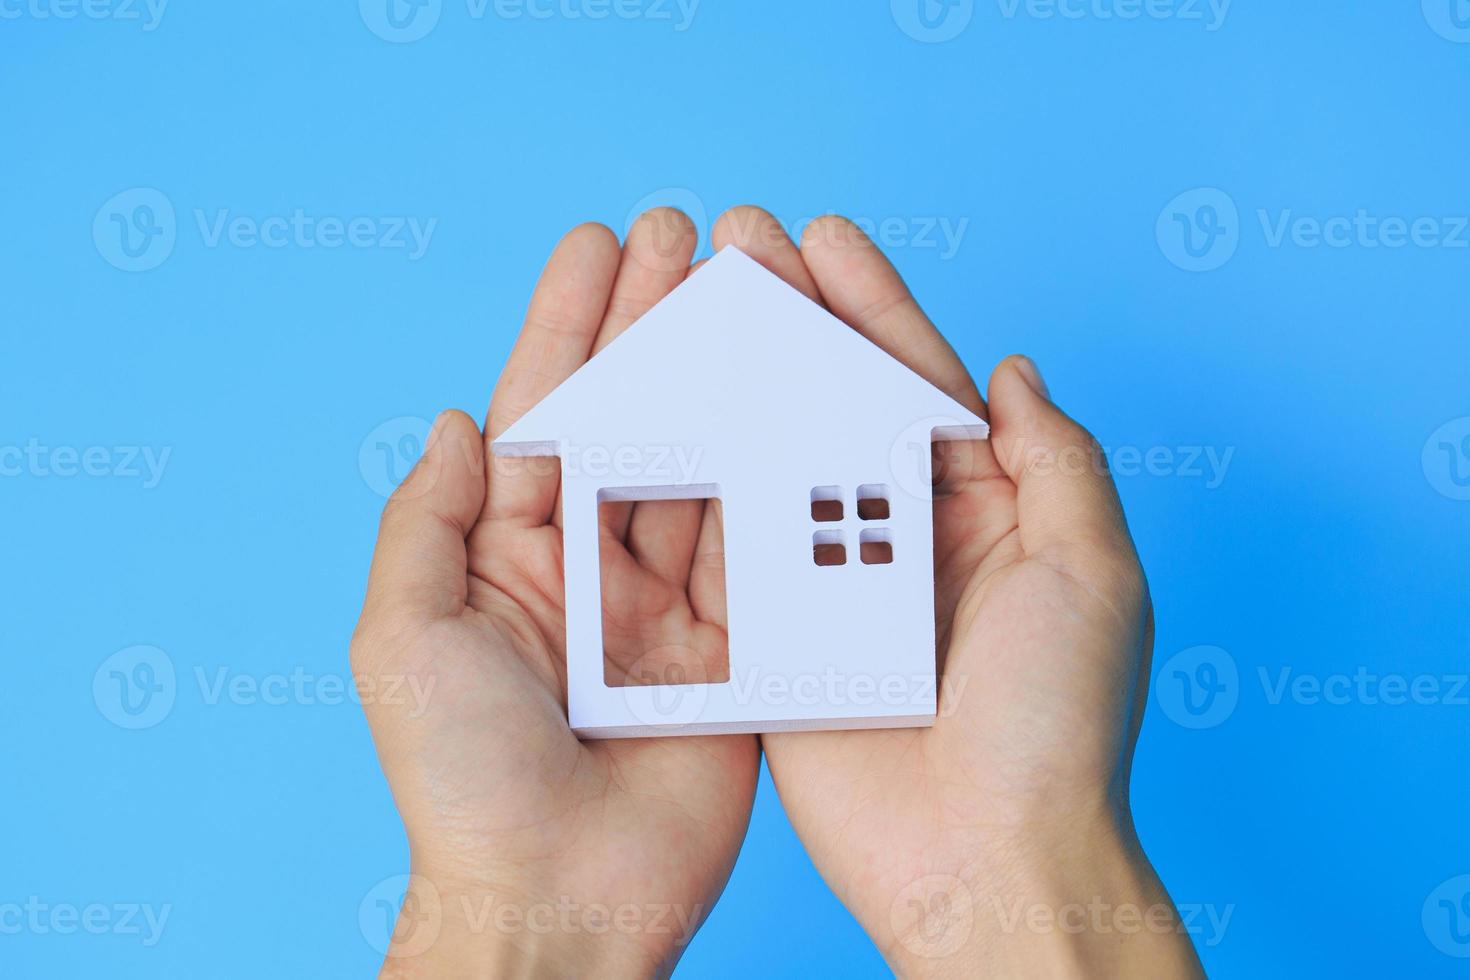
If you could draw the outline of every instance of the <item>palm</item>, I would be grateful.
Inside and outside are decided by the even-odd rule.
[[[999,460],[992,442],[936,445],[935,534],[936,619],[942,684],[937,722],[929,729],[766,735],[761,740],[786,811],[824,877],[875,938],[897,941],[891,916],[919,881],[936,869],[957,869],[988,853],[1000,864],[1025,830],[1118,811],[1127,786],[1127,744],[1136,734],[1138,679],[1149,639],[1146,593],[1110,485],[1076,508],[1075,521],[1095,528],[1095,539],[1081,551],[1058,546],[1056,521],[1038,521],[1047,507],[1018,490],[1019,459]],[[973,411],[985,412],[977,387],[951,349],[924,316],[887,260],[849,223],[836,218],[814,222],[799,252],[781,235],[763,236],[758,212],[748,218],[746,239],[767,242],[757,257],[801,290]],[[1089,436],[1068,421],[1060,435],[1076,448],[1093,446]],[[1029,433],[1011,433],[1005,444],[1023,458]],[[1107,479],[1084,474],[1080,483],[1102,487]],[[1091,467],[1093,458],[1073,458],[1062,464]]]
[[[483,835],[485,862],[564,864],[570,850],[622,855],[626,866],[599,860],[577,865],[587,878],[567,884],[579,894],[610,904],[653,892],[688,907],[705,902],[729,870],[748,820],[759,747],[752,736],[579,741],[567,730],[560,529],[553,524],[537,527],[506,527],[497,519],[484,519],[469,536],[467,607],[451,624],[455,641],[446,647],[460,664],[452,683],[466,701],[452,705],[445,720],[456,727],[446,741],[467,747],[453,784],[460,798],[448,801],[444,812],[472,815],[473,825],[451,827],[459,840],[476,831]],[[659,637],[656,647],[705,644],[721,627],[695,618],[685,592],[620,547],[620,556],[633,568],[622,576],[628,590],[610,599],[636,635]],[[681,870],[675,888],[631,888],[627,869],[660,866]],[[655,560],[677,561],[686,543],[672,539],[652,553]],[[620,643],[609,648],[627,668],[638,664],[637,648]],[[540,768],[539,792],[530,794],[517,776],[533,766]]]
[[[1139,650],[1139,640],[1082,585],[1040,560],[1023,557],[1014,523],[1003,520],[1005,510],[1014,513],[1014,487],[981,483],[936,508],[940,633],[944,680],[939,715],[932,729],[764,737],[763,741],[787,812],[831,885],[875,937],[885,934],[896,903],[933,868],[959,867],[978,853],[996,853],[998,864],[1015,843],[1042,823],[1099,811],[1127,775],[1119,772],[1123,744],[1089,741],[1088,732],[1126,730],[1126,724],[1098,726],[1097,714],[1127,714],[1137,658],[1091,657],[1100,629],[1121,649]],[[977,508],[992,515],[983,523],[952,524],[951,514]]]
[[[567,726],[562,548],[555,461],[484,459],[477,444],[475,465],[485,471],[481,496],[458,507],[477,513],[464,535],[462,588],[449,597],[430,596],[434,614],[391,629],[397,640],[373,664],[375,671],[406,670],[432,684],[434,694],[406,740],[379,738],[381,752],[420,867],[512,896],[523,881],[555,882],[551,894],[515,895],[516,902],[554,903],[563,896],[582,906],[668,906],[695,923],[709,911],[733,864],[748,822],[759,762],[759,743],[753,735],[579,742]],[[673,522],[642,520],[629,508],[606,515],[604,548],[616,572],[603,599],[618,629],[608,635],[609,683],[667,667],[658,651],[692,650],[723,661],[724,627],[717,562],[708,542],[719,540],[718,514],[706,514],[698,501],[680,501]],[[493,437],[684,277],[689,267],[687,254],[674,275],[662,262],[641,264],[624,256],[605,230],[584,228],[570,234],[548,264],[522,335],[494,396],[485,436]],[[641,945],[640,960],[665,970],[677,955],[678,931],[640,930],[629,940]],[[426,485],[449,480],[449,474],[414,474]],[[421,761],[431,745],[433,766]]]

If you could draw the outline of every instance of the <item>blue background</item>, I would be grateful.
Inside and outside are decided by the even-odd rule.
[[[1470,39],[1428,4],[1236,0],[1224,21],[1140,18],[1044,17],[991,0],[955,8],[939,44],[896,4],[701,2],[686,30],[673,18],[472,17],[463,0],[445,0],[433,30],[412,44],[383,40],[353,2],[171,3],[154,31],[128,19],[43,18],[46,0],[0,22],[0,227],[0,446],[170,448],[163,478],[58,475],[28,464],[0,479],[6,805],[0,812],[0,902],[170,904],[162,941],[146,948],[135,935],[0,934],[0,971],[7,976],[368,976],[379,960],[358,925],[358,904],[378,881],[406,870],[406,843],[356,705],[206,703],[194,673],[344,675],[385,479],[358,452],[379,424],[455,406],[481,414],[541,264],[563,230],[589,218],[623,231],[639,201],[685,203],[705,225],[732,204],[759,202],[791,226],[829,209],[899,227],[889,254],[977,375],[1017,349],[1037,359],[1059,401],[1109,447],[1234,450],[1222,480],[1189,475],[1183,456],[1119,478],[1159,611],[1156,665],[1201,645],[1236,686],[1200,728],[1174,722],[1201,701],[1170,671],[1151,696],[1134,773],[1141,836],[1177,901],[1231,913],[1225,933],[1195,935],[1206,968],[1221,975],[1465,975],[1470,948],[1422,908],[1433,890],[1470,870],[1465,703],[1389,705],[1354,693],[1341,705],[1272,697],[1260,677],[1370,673],[1448,679],[1467,670],[1466,561],[1470,506],[1455,479],[1470,471],[1466,248],[1273,245],[1257,216],[1449,218],[1470,214],[1466,104]],[[886,975],[881,958],[810,867],[766,778],[731,886],[679,967],[690,977]],[[193,215],[286,216],[299,207],[312,215],[438,218],[429,249],[208,246]],[[93,700],[93,675],[111,654],[140,643],[160,647],[177,670],[177,701],[156,727],[125,731]],[[139,186],[164,193],[177,215],[174,251],[150,272],[117,269],[118,243],[91,230],[104,201]],[[1173,214],[1204,235],[1198,188],[1218,188],[1238,210],[1209,272],[1185,272]],[[924,244],[923,223],[968,222],[955,254]]]

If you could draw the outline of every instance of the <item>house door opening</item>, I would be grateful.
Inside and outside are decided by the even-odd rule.
[[[598,494],[600,581],[605,685],[615,687],[724,683],[730,680],[723,509],[717,486],[607,489]]]

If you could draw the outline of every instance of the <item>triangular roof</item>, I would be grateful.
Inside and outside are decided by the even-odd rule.
[[[934,420],[933,431],[959,438],[982,438],[989,432],[985,422],[735,247],[726,247],[517,421],[492,444],[496,455],[553,455],[567,442],[609,446],[632,440],[700,441],[739,415],[741,429],[757,440],[782,438],[781,428],[804,438],[877,422],[890,433],[919,420]]]

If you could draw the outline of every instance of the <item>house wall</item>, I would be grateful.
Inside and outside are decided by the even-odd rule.
[[[649,734],[655,729],[702,731],[766,731],[813,727],[878,727],[929,723],[934,707],[934,619],[931,503],[926,476],[904,473],[893,439],[847,437],[823,443],[770,447],[754,459],[732,450],[687,451],[676,481],[660,484],[651,469],[590,472],[564,464],[563,517],[565,539],[571,723],[585,735]],[[729,683],[658,688],[608,688],[603,680],[597,520],[599,492],[618,494],[619,489],[638,497],[719,495],[723,505],[731,676]],[[857,516],[857,488],[867,483],[888,486],[889,518],[865,522]],[[893,563],[864,565],[860,556],[860,532],[882,528],[891,532]],[[844,518],[839,522],[814,522],[810,503],[813,487],[840,486]],[[835,531],[845,538],[846,563],[823,568],[813,561],[813,534]]]

